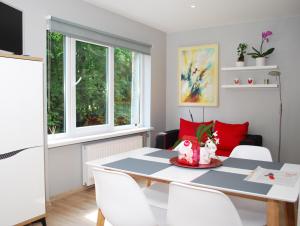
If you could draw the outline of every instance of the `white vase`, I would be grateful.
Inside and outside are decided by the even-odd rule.
[[[244,67],[245,66],[245,62],[243,61],[237,61],[236,63],[236,67]]]
[[[211,160],[210,156],[209,151],[206,147],[201,147],[200,150],[200,155],[199,164],[210,164]]]
[[[266,58],[264,57],[259,57],[257,58],[256,59],[256,66],[265,66],[266,64]]]

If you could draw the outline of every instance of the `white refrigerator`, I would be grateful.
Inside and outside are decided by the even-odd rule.
[[[19,224],[28,223],[45,217],[45,184],[44,155],[43,102],[43,62],[37,59],[24,57],[23,59],[0,55],[0,226],[9,226]]]

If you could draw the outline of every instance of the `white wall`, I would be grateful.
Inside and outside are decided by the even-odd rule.
[[[286,161],[296,163],[300,163],[300,156],[298,140],[297,138],[300,133],[300,103],[299,101],[300,91],[299,87],[300,81],[299,65],[300,61],[300,17],[279,19],[260,22],[210,28],[167,35],[167,62],[166,125],[167,129],[179,128],[179,118],[183,117],[189,120],[188,107],[178,107],[178,98],[177,59],[178,47],[214,43],[219,43],[219,66],[234,66],[236,59],[236,48],[239,42],[246,42],[251,46],[259,46],[261,31],[270,30],[275,34],[270,39],[270,43],[269,47],[276,47],[275,51],[268,60],[268,64],[278,64],[282,75],[283,114],[282,147],[282,161]],[[271,89],[231,90],[219,88],[219,107],[205,108],[205,120],[215,119],[230,123],[250,121],[250,133],[259,134],[263,135],[264,143],[272,152],[273,157],[276,158],[278,150],[279,124],[279,95],[277,89]],[[219,76],[220,84],[232,84],[234,78],[239,77],[245,83],[248,77],[254,77],[258,82],[262,82],[266,76],[266,72],[226,72],[220,71]],[[197,120],[202,120],[202,108],[198,107],[190,107],[196,121]],[[247,65],[253,65],[255,61],[247,56]]]
[[[154,139],[156,133],[165,129],[165,85],[166,45],[166,37],[165,33],[147,26],[91,5],[80,0],[4,0],[3,2],[19,9],[23,11],[24,33],[24,54],[43,57],[45,58],[46,54],[46,16],[50,15],[100,30],[104,31],[142,42],[152,44],[152,48],[151,87],[153,87],[151,95],[151,125],[155,128],[153,133],[152,140]],[[80,145],[72,145],[65,147],[50,149],[48,155],[47,174],[51,175],[47,187],[47,193],[53,195],[73,189],[80,186],[81,175],[79,173],[81,167],[79,159]]]

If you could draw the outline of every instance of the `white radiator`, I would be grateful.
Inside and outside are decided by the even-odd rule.
[[[95,160],[107,157],[112,155],[130,151],[138,148],[142,148],[143,146],[143,136],[139,135],[137,136],[129,137],[117,139],[106,141],[94,143],[89,143],[82,145],[82,155],[83,177],[83,185],[89,186],[94,184],[94,180],[92,171],[86,164],[86,162]]]

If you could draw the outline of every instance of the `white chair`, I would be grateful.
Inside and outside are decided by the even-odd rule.
[[[233,202],[236,207],[240,210],[241,217],[245,217],[249,218],[251,217],[257,221],[257,225],[264,225],[266,222],[266,203],[262,201],[253,200],[241,198],[233,196],[230,196],[231,201]],[[272,157],[269,150],[267,148],[258,146],[245,145],[242,145],[235,147],[233,151],[231,153],[230,157],[245,159],[258,160],[263,161],[272,162]]]
[[[240,145],[236,147],[235,147],[232,152],[231,151],[230,157],[255,160],[267,161],[272,162],[272,157],[269,150],[267,148],[258,146],[244,145]]]
[[[170,186],[168,207],[167,220],[167,225],[174,226],[181,226],[185,225],[190,226],[197,226],[201,225],[214,226],[241,226],[243,225],[240,217],[236,209],[228,197],[223,193],[218,191],[185,185],[177,183],[171,183]]]
[[[96,196],[97,206],[101,211],[106,220],[114,226],[151,226],[164,225],[166,212],[162,209],[150,206],[145,195],[133,178],[126,174],[118,172],[101,169],[96,169],[94,173]]]
[[[150,205],[153,206],[164,209],[166,210],[168,205],[168,198],[169,188],[169,184],[156,182],[151,182],[151,185],[148,186],[143,188],[143,191]]]

